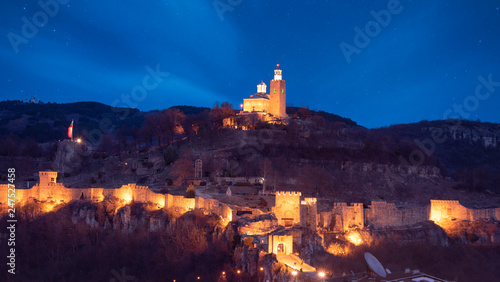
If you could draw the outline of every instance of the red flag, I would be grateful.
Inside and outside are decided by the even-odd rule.
[[[68,128],[68,136],[71,140],[73,136],[73,119],[72,122],[70,126]]]

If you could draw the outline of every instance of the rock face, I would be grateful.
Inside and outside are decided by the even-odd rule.
[[[130,233],[140,227],[146,227],[146,215],[144,210],[139,210],[137,214],[132,214],[132,206],[126,206],[118,210],[113,219],[113,229],[117,230],[121,230],[122,233]]]
[[[263,234],[271,232],[279,227],[278,222],[276,218],[273,214],[263,214],[265,215],[260,215],[253,217],[244,217],[240,218],[239,223],[239,234],[247,234],[249,235],[254,234]]]
[[[123,233],[130,233],[137,229],[144,228],[152,232],[156,232],[163,229],[170,229],[172,224],[171,218],[162,210],[149,212],[145,210],[141,204],[129,205],[119,208],[111,205],[107,206],[103,203],[94,204],[89,202],[76,202],[68,206],[71,212],[71,221],[75,224],[83,221],[84,222],[93,228],[98,228],[118,230]]]
[[[448,235],[452,244],[458,244],[462,245],[467,244],[498,244],[500,241],[500,226],[498,222],[494,221],[485,221],[465,222],[457,222],[453,224],[445,226],[444,229]]]
[[[431,222],[426,222],[404,228],[391,228],[381,229],[369,231],[369,236],[371,236],[374,240],[379,239],[384,239],[402,243],[417,242],[425,242],[434,245],[448,246],[450,243],[449,237],[443,229],[436,225]]]
[[[72,222],[75,224],[83,220],[90,226],[94,228],[98,227],[99,225],[98,221],[96,219],[96,214],[97,208],[94,206],[90,205],[86,205],[78,209],[73,210],[71,218]]]

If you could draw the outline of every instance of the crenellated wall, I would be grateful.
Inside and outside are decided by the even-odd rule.
[[[500,208],[480,209],[470,209],[463,206],[457,201],[447,200],[431,200],[430,211],[429,219],[434,221],[451,220],[468,220],[470,221],[490,219],[500,220]]]
[[[393,203],[374,201],[365,209],[361,203],[354,203],[350,206],[345,203],[334,203],[332,210],[318,214],[316,198],[306,198],[301,202],[301,192],[289,191],[278,191],[275,198],[276,202],[273,210],[279,225],[290,226],[299,224],[315,230],[316,226],[331,231],[344,232],[354,228],[363,228],[367,225],[377,228],[386,227],[395,227],[411,225],[428,220],[435,221],[467,220],[471,221],[494,219],[500,222],[500,208],[480,209],[470,209],[463,206],[457,201],[451,200],[431,200],[430,205],[400,209]],[[174,209],[182,213],[196,209],[201,209],[220,216],[223,220],[232,221],[236,214],[234,209],[214,199],[206,199],[201,197],[189,198],[167,194],[155,193],[147,187],[134,184],[124,185],[117,189],[95,188],[67,188],[62,184],[56,182],[57,172],[40,172],[40,182],[29,189],[15,189],[15,200],[21,202],[31,199],[46,202],[66,203],[74,200],[83,199],[95,201],[101,201],[106,197],[115,197],[128,203],[132,201],[146,203],[151,203],[161,208]],[[7,205],[9,192],[7,184],[0,184],[0,205]]]
[[[43,202],[67,203],[73,200],[82,199],[96,201],[101,201],[106,197],[114,197],[129,203],[133,201],[144,203],[151,203],[161,208],[171,208],[176,209],[181,212],[185,212],[195,209],[202,209],[220,216],[225,220],[232,221],[234,212],[232,208],[213,199],[205,199],[200,197],[192,198],[186,198],[182,196],[177,196],[157,193],[144,186],[133,184],[124,185],[119,188],[110,189],[102,188],[85,188],[81,189],[75,188],[67,188],[61,183],[56,183],[57,172],[47,172],[43,171],[39,173],[41,181],[29,189],[15,189],[15,198],[17,202],[23,202],[32,199]],[[8,184],[0,184],[0,205],[4,205],[8,204]]]
[[[480,209],[470,209],[463,206],[457,201],[449,200],[431,200],[430,205],[421,206],[417,206],[401,209],[397,208],[395,204],[381,201],[374,201],[365,209],[361,203],[355,203],[350,206],[345,203],[334,203],[333,211],[318,213],[317,218],[318,226],[329,231],[344,232],[354,228],[362,228],[367,225],[377,228],[406,226],[429,220],[436,222],[458,220],[467,220],[471,221],[492,219],[500,221],[500,208]]]
[[[300,208],[301,200],[300,202],[301,192],[293,191],[277,191],[275,197],[275,205],[273,209],[274,214],[278,220],[279,225],[287,226],[291,226],[300,223]]]

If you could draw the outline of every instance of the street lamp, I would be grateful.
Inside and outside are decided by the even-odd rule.
[[[319,277],[324,278],[325,276],[325,272],[322,271],[318,273]]]
[[[295,270],[293,270],[292,273],[293,276],[295,276],[299,273]]]

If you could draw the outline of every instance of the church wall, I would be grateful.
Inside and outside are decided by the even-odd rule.
[[[267,112],[269,107],[269,100],[267,99],[262,98],[260,99],[244,99],[243,107],[243,111],[248,112],[258,111],[259,112]]]

